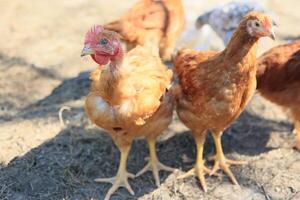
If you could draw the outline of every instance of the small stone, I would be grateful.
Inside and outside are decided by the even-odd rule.
[[[185,163],[189,163],[194,162],[194,160],[190,158],[185,154],[184,153],[181,157],[182,161]]]
[[[296,189],[292,187],[287,187],[290,189],[291,193],[295,193],[296,191]]]
[[[275,186],[275,192],[280,192],[281,190],[281,188],[277,186],[276,188]]]

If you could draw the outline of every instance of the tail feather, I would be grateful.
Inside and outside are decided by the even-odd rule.
[[[208,13],[205,13],[199,16],[196,21],[195,24],[196,29],[201,29],[204,25],[209,23],[209,18],[211,14],[211,12],[206,12]]]
[[[183,48],[185,49],[180,49],[172,55],[172,61],[174,66],[174,70],[177,76],[180,76],[185,69],[186,66],[184,65],[185,59],[186,61],[185,57],[190,54],[193,50],[187,49]]]

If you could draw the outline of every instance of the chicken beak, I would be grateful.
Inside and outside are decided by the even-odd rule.
[[[273,40],[275,40],[276,39],[275,34],[273,28],[271,28],[269,32],[269,37]]]
[[[89,46],[85,46],[82,50],[81,53],[81,57],[88,55],[94,54],[95,53],[93,49],[90,47]]]

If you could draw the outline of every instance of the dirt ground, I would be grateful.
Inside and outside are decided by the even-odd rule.
[[[31,0],[32,1],[0,0],[0,45],[0,196],[4,200],[75,199],[102,199],[111,185],[93,183],[95,177],[109,177],[115,175],[119,160],[119,153],[109,136],[89,122],[83,110],[83,103],[89,87],[88,72],[97,66],[88,59],[79,58],[84,34],[92,24],[100,24],[118,17],[136,1],[100,0],[55,0],[51,1]],[[292,149],[293,142],[292,125],[280,108],[266,101],[256,94],[248,108],[241,116],[225,133],[222,139],[225,152],[228,157],[249,161],[245,167],[230,167],[241,185],[239,187],[231,184],[226,176],[207,177],[208,193],[203,193],[196,178],[189,178],[185,180],[179,180],[175,178],[193,166],[195,155],[194,141],[189,132],[176,118],[164,135],[164,139],[157,146],[158,154],[162,162],[179,169],[172,173],[161,172],[162,185],[156,189],[151,172],[129,182],[136,194],[132,196],[124,189],[119,190],[111,199],[172,200],[214,199],[221,200],[300,200],[300,153]],[[280,43],[285,43],[300,36],[300,2],[295,0],[268,0],[265,5],[274,12],[278,26],[276,30],[278,40],[274,42],[267,40],[261,45],[260,52]],[[195,18],[203,11],[227,1],[184,0],[187,16],[187,30],[191,30]],[[145,140],[138,140],[133,145],[128,162],[128,171],[135,173],[145,165],[148,151]],[[71,106],[73,110],[64,112],[64,118],[69,122],[66,128],[61,127],[58,118],[58,110],[65,105]],[[209,136],[205,148],[205,158],[214,154],[213,141]],[[178,45],[190,44],[183,36]],[[214,45],[220,43],[217,37]],[[197,31],[195,37],[199,43]],[[211,167],[213,163],[207,163]]]

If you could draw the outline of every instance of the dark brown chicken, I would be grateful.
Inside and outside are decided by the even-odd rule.
[[[179,80],[179,89],[177,100],[177,112],[179,117],[186,126],[191,129],[197,145],[197,158],[195,167],[181,177],[187,177],[195,174],[199,179],[204,190],[206,191],[206,185],[204,175],[209,172],[212,175],[220,168],[224,170],[234,184],[238,184],[234,176],[228,166],[234,164],[242,164],[244,162],[229,160],[225,157],[222,149],[221,140],[221,136],[224,130],[238,117],[250,100],[256,88],[256,53],[257,43],[260,37],[268,36],[274,39],[274,35],[272,27],[272,20],[264,14],[252,12],[243,18],[226,49],[219,53],[208,51],[199,52],[187,49],[181,50],[174,59],[175,72]],[[204,166],[203,155],[203,146],[207,130],[211,131],[213,136],[216,148],[215,164],[212,171],[211,171]]]
[[[176,40],[179,36],[183,30],[184,26],[184,13],[183,6],[181,0],[139,0],[137,4],[136,4],[124,15],[120,19],[104,25],[104,28],[118,32],[122,37],[122,38],[127,44],[127,48],[130,49],[138,44],[143,45],[148,42],[154,43],[160,50],[160,54],[163,60],[170,60],[171,55],[173,51]]]
[[[294,42],[276,47],[263,54],[258,60],[257,67],[257,88],[262,96],[274,103],[279,105],[283,107],[288,113],[291,117],[294,122],[295,128],[294,132],[296,133],[296,143],[295,148],[300,150],[300,40],[293,41]]]

